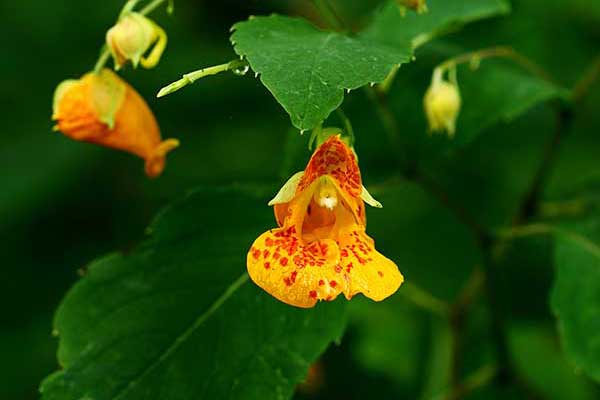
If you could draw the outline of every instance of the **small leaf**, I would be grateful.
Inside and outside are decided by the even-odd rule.
[[[518,372],[535,391],[549,400],[560,400],[564,399],[577,400],[590,400],[595,398],[593,384],[583,376],[575,371],[566,361],[558,343],[554,330],[544,324],[532,323],[528,321],[527,323],[518,323],[510,326],[509,339],[511,354]]]
[[[597,244],[600,238],[600,216],[596,214],[586,220],[570,224],[570,230],[576,234],[556,234],[556,242],[555,259],[557,271],[551,301],[553,310],[558,319],[558,325],[564,349],[568,357],[576,366],[584,371],[596,381],[600,381],[600,248]]]
[[[372,23],[364,33],[363,37],[400,48],[404,48],[408,45],[416,48],[436,37],[454,30],[467,23],[486,18],[509,13],[511,8],[506,0],[465,0],[459,1],[451,0],[427,0],[428,12],[421,14],[407,13],[403,15],[395,1],[389,1],[376,15]]]
[[[458,77],[463,104],[458,120],[455,141],[457,146],[468,144],[488,128],[500,122],[507,123],[522,115],[535,106],[553,99],[568,99],[569,91],[525,70],[521,66],[512,65],[510,60],[497,61],[493,60],[485,60],[478,69],[473,71],[466,67],[460,69]]]
[[[271,210],[265,205],[266,201],[247,190],[213,189],[198,191],[163,212],[149,230],[151,236],[130,255],[113,254],[93,263],[87,275],[70,291],[57,313],[54,327],[60,335],[59,361],[64,369],[47,378],[41,389],[44,399],[140,399],[153,398],[176,399],[278,399],[290,397],[296,384],[303,379],[309,366],[331,341],[340,337],[345,323],[344,302],[321,304],[310,310],[293,308],[277,301],[248,281],[245,263],[246,253],[254,237],[272,223]]]
[[[394,68],[412,59],[415,40],[430,39],[456,25],[502,13],[508,12],[509,8],[504,0],[472,0],[465,2],[436,1],[431,4],[429,13],[420,15],[408,15],[403,19],[397,4],[391,0],[376,16],[372,24],[365,32],[353,37],[335,32],[322,31],[302,19],[273,15],[266,17],[253,17],[247,21],[236,24],[231,39],[237,54],[247,59],[255,73],[260,74],[261,81],[290,115],[293,125],[302,130],[312,129],[342,103],[344,92],[369,84],[382,82]]]
[[[342,103],[345,90],[356,89],[372,82],[381,82],[394,66],[409,61],[411,54],[409,46],[393,48],[358,37],[354,38],[339,33],[322,31],[302,19],[272,15],[265,17],[253,17],[247,21],[236,24],[231,39],[237,54],[246,58],[255,73],[260,74],[261,80],[290,115],[294,125],[301,130],[312,129]]]

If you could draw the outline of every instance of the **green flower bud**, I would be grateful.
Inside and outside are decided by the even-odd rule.
[[[430,132],[446,131],[450,137],[454,137],[456,122],[461,106],[461,99],[458,87],[456,83],[443,80],[442,75],[442,71],[435,69],[431,84],[426,93],[424,99],[424,108],[428,123]]]
[[[106,38],[107,45],[113,57],[116,69],[118,70],[130,60],[135,68],[140,63],[145,68],[151,68],[157,65],[166,46],[167,40],[167,36],[163,29],[152,21],[141,14],[133,12],[129,12],[122,16],[116,24],[107,31]],[[150,50],[149,56],[144,57],[144,54]]]

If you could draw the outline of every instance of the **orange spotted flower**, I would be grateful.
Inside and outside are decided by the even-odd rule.
[[[372,206],[381,207],[380,203],[373,199],[362,185],[360,173],[354,152],[340,139],[339,135],[334,135],[324,142],[314,153],[305,170],[292,176],[271,202],[279,228],[269,230],[256,239],[247,256],[247,266],[250,277],[259,286],[278,299],[290,305],[301,307],[312,307],[320,300],[334,300],[341,292],[349,299],[359,292],[374,300],[380,301],[394,293],[404,280],[395,263],[376,251],[373,240],[366,233],[365,201]]]
[[[59,85],[55,92],[52,119],[57,122],[56,128],[72,139],[89,142],[129,152],[145,159],[145,173],[151,177],[159,176],[164,169],[166,153],[178,146],[179,142],[175,139],[162,140],[156,119],[145,101],[132,87],[107,68],[98,73],[88,73],[78,80],[66,80]]]

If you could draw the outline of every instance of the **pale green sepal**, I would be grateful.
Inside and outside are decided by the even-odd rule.
[[[369,205],[376,208],[381,208],[383,207],[381,203],[372,197],[372,196],[364,186],[362,186],[362,190],[361,195],[362,200]]]
[[[74,85],[78,83],[78,81],[74,79],[70,79],[62,81],[56,88],[53,97],[53,118],[56,114],[58,105],[62,98],[65,92]]]
[[[277,204],[287,203],[292,200],[296,192],[299,183],[304,174],[304,171],[300,171],[293,175],[283,186],[272,200],[267,204],[270,206]]]
[[[116,114],[125,98],[126,86],[112,71],[105,69],[98,73],[97,87],[94,87],[92,91],[93,96],[92,100],[99,120],[107,125],[110,130],[114,128]]]

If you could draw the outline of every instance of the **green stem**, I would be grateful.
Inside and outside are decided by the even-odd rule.
[[[101,50],[100,55],[95,65],[94,70],[95,73],[99,73],[103,68],[108,61],[110,57],[110,53],[106,45],[104,45]]]
[[[148,4],[141,10],[140,9],[140,14],[145,15],[147,15],[151,13],[160,6],[168,0],[154,0]]]
[[[412,303],[426,310],[445,318],[450,314],[450,305],[434,296],[425,290],[420,288],[411,282],[407,282],[402,286],[402,290],[398,292]]]
[[[343,24],[340,18],[335,11],[327,1],[328,0],[313,0],[313,3],[318,10],[321,15],[326,21],[330,26],[337,30],[343,30]]]
[[[157,97],[159,98],[167,95],[179,90],[184,87],[195,82],[197,80],[206,76],[215,75],[219,73],[231,70],[235,70],[241,68],[248,68],[248,63],[244,60],[236,59],[227,63],[201,69],[185,74],[184,74],[182,78],[164,87],[158,92]]]
[[[572,99],[574,103],[580,102],[587,94],[594,83],[600,76],[600,53],[592,62],[590,66],[585,72],[582,77],[575,85],[572,91]]]
[[[100,55],[94,67],[94,72],[97,73],[104,68],[110,57],[110,53],[108,47],[104,44],[100,52]],[[147,15],[153,11],[168,0],[154,0],[143,8],[139,13],[143,15]],[[119,14],[119,19],[126,13],[132,11],[139,1],[140,0],[128,0],[125,4],[121,10]]]
[[[550,175],[560,147],[564,134],[569,130],[573,120],[573,115],[570,109],[560,103],[556,123],[556,127],[553,135],[546,146],[544,153],[530,185],[521,202],[517,213],[513,219],[513,225],[519,225],[530,217],[537,214],[539,206],[541,193]]]
[[[517,52],[513,48],[502,46],[498,46],[465,53],[449,59],[443,62],[436,67],[436,69],[447,70],[455,67],[458,65],[468,63],[472,65],[476,68],[481,60],[489,58],[505,58],[510,59],[524,68],[533,74],[538,76],[543,79],[552,82],[555,80],[542,68],[530,59]]]
[[[383,93],[388,93],[398,72],[400,68],[400,65],[395,65],[388,74],[383,82],[377,86],[377,90]]]
[[[451,354],[450,377],[451,384],[454,388],[459,386],[463,362],[464,346],[464,331],[466,319],[469,311],[472,304],[478,296],[484,284],[485,276],[479,266],[475,266],[467,282],[461,290],[457,298],[450,308],[449,319],[451,334]]]
[[[457,386],[449,388],[447,392],[434,397],[433,400],[455,400],[460,399],[466,396],[470,393],[491,383],[498,373],[498,368],[492,364],[485,365],[474,372]]]
[[[336,110],[337,113],[339,118],[343,123],[344,124],[344,128],[346,132],[350,138],[350,145],[353,146],[355,141],[355,137],[352,125],[350,120],[345,113],[341,107],[338,107]]]
[[[573,232],[563,229],[559,227],[542,223],[532,223],[534,224],[523,225],[505,229],[497,230],[497,236],[505,240],[512,240],[512,239],[532,236],[549,235],[557,235],[578,245],[598,258],[600,258],[600,248],[597,244],[585,237]]]

